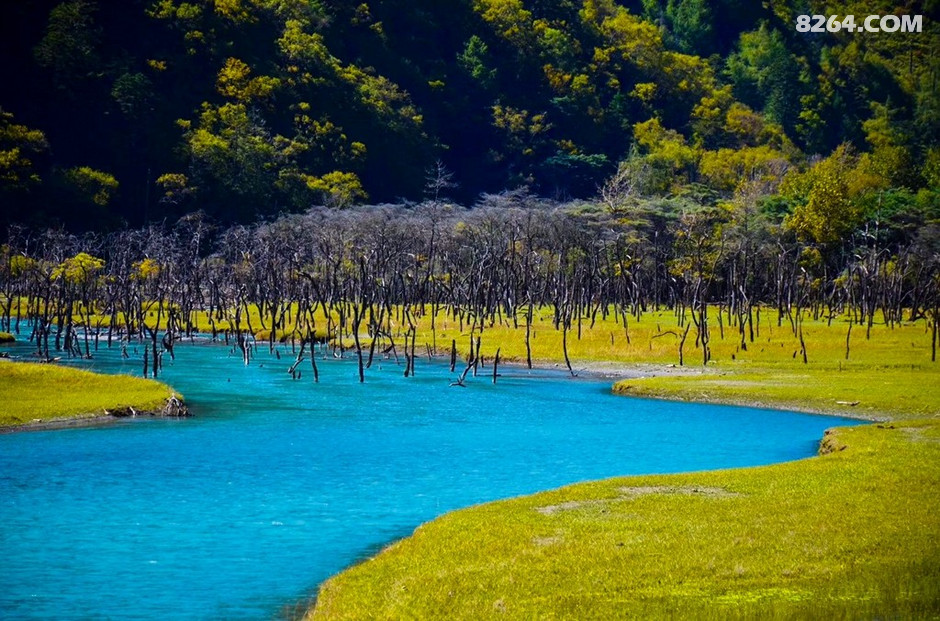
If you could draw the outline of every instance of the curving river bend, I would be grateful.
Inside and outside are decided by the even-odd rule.
[[[444,363],[417,362],[415,377],[406,379],[392,360],[367,370],[366,385],[358,384],[355,360],[320,360],[320,384],[314,384],[305,364],[302,378],[294,381],[285,371],[291,362],[288,351],[278,361],[263,349],[249,368],[221,345],[177,345],[177,361],[167,361],[162,378],[182,392],[196,417],[188,420],[132,420],[98,428],[0,435],[0,618],[141,619],[269,619],[287,616],[316,592],[319,582],[444,512],[468,505],[613,475],[674,472],[759,465],[814,455],[825,428],[858,421],[775,411],[643,400],[611,395],[609,379],[571,379],[562,373],[505,366],[495,387],[487,375],[469,379],[467,388],[449,387],[452,376]],[[139,374],[139,365],[123,363],[116,348],[100,351],[93,361],[69,363],[101,371]],[[11,353],[26,354],[30,347],[18,343]]]

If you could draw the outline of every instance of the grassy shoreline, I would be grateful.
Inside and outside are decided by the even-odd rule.
[[[307,619],[398,618],[475,618],[491,616],[567,618],[652,617],[732,618],[825,616],[843,618],[880,616],[915,618],[940,614],[940,396],[937,367],[915,362],[912,366],[874,355],[852,365],[824,362],[812,365],[727,363],[698,369],[662,364],[574,363],[576,367],[614,377],[627,371],[630,378],[615,382],[612,391],[629,396],[794,410],[883,422],[826,432],[821,456],[766,467],[660,476],[616,477],[457,510],[418,527],[414,534],[325,582]]]
[[[825,437],[831,452],[820,457],[758,468],[673,475],[618,478],[581,484],[452,512],[418,528],[412,536],[324,583],[311,618],[480,618],[498,613],[512,617],[608,618],[625,616],[699,618],[758,617],[923,617],[940,610],[940,550],[936,501],[940,429],[936,424],[909,423],[841,429]],[[911,459],[910,444],[924,449]]]
[[[639,397],[736,405],[807,412],[842,416],[875,422],[893,420],[929,419],[940,417],[940,406],[937,395],[930,391],[930,386],[940,378],[936,371],[906,370],[900,373],[874,367],[849,371],[781,369],[750,366],[743,368],[678,376],[672,375],[626,379],[615,382],[613,389],[614,393]]]
[[[120,375],[105,375],[47,364],[0,360],[0,404],[0,433],[53,429],[104,424],[122,418],[144,415],[157,416],[187,416],[188,412],[179,395],[170,387],[157,381]]]

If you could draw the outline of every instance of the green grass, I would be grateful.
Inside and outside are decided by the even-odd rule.
[[[940,616],[940,367],[930,360],[929,337],[923,322],[890,327],[876,324],[867,340],[864,329],[854,326],[848,361],[845,354],[848,325],[842,317],[831,325],[807,320],[803,328],[809,363],[803,363],[798,340],[785,322],[780,328],[765,315],[759,336],[742,351],[739,336],[725,325],[725,339],[713,325],[712,362],[703,367],[692,329],[686,344],[684,369],[665,368],[679,362],[675,338],[657,335],[676,328],[670,313],[648,314],[630,326],[631,343],[627,345],[623,328],[604,321],[580,338],[568,335],[572,364],[613,360],[629,371],[632,362],[667,374],[618,382],[614,389],[622,394],[808,410],[896,421],[834,431],[824,441],[833,452],[819,457],[769,467],[677,475],[617,478],[459,510],[420,527],[413,535],[323,584],[311,618],[486,618],[499,615],[517,618],[919,618]],[[525,358],[521,332],[498,326],[483,332],[484,354],[500,346],[504,357]],[[561,361],[560,335],[542,318],[533,341],[533,356],[543,361]]]
[[[419,528],[413,536],[391,546],[375,558],[334,577],[322,587],[312,619],[395,618],[590,618],[918,618],[940,615],[940,426],[935,422],[908,422],[891,425],[841,428],[826,437],[834,452],[808,460],[751,469],[609,479],[456,511]]]
[[[899,368],[871,365],[867,367],[858,366],[842,369],[815,365],[804,368],[779,368],[771,366],[733,365],[690,375],[661,376],[619,381],[614,386],[614,392],[626,395],[689,401],[742,404],[753,406],[818,412],[879,420],[889,419],[896,420],[938,417],[940,413],[940,377],[936,368],[928,363]]]
[[[169,387],[157,381],[118,375],[101,375],[81,370],[60,367],[52,364],[25,363],[0,360],[0,422],[0,427],[27,424],[32,422],[74,417],[91,417],[104,415],[108,412],[133,408],[138,411],[159,411],[174,393]]]
[[[15,342],[16,339],[14,335],[8,332],[4,332],[0,331],[0,344],[6,344]]]

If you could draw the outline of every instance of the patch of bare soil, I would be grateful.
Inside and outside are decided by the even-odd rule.
[[[553,515],[560,512],[607,505],[612,503],[631,500],[639,497],[651,495],[679,495],[698,496],[714,498],[730,498],[742,496],[741,494],[720,487],[698,486],[635,486],[619,488],[621,495],[615,498],[578,501],[569,501],[553,505],[538,507],[534,510],[544,515]]]
[[[620,491],[628,498],[657,494],[666,495],[696,495],[725,498],[742,496],[740,493],[730,491],[724,488],[703,486],[637,486],[635,487],[621,487]]]

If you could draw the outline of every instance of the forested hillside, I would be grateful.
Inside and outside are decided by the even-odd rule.
[[[648,211],[664,200],[758,212],[780,221],[805,240],[824,245],[875,222],[904,236],[940,217],[940,26],[937,3],[714,0],[371,0],[367,2],[262,0],[38,1],[7,3],[0,21],[0,219],[83,230],[176,219],[197,209],[222,222],[244,222],[319,205],[340,208],[359,203],[408,202],[446,198],[471,206],[481,194],[519,188],[555,201],[598,197],[614,212]],[[801,13],[923,15],[922,33],[798,33],[794,18]]]

